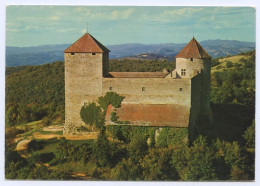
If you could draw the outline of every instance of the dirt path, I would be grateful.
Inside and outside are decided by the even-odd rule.
[[[74,135],[62,136],[69,140],[77,140],[92,139],[96,139],[99,133],[100,132],[91,132],[90,134],[78,135]]]
[[[16,151],[19,151],[26,150],[29,143],[30,141],[31,143],[31,139],[26,139],[21,141],[17,144],[16,149]]]
[[[63,126],[52,125],[52,126],[45,127],[41,130],[46,131],[54,132],[63,131]]]
[[[78,135],[71,135],[65,136],[60,134],[56,134],[55,132],[62,131],[63,131],[63,126],[59,126],[56,125],[52,126],[44,127],[42,130],[50,133],[46,134],[39,132],[34,132],[31,136],[27,136],[27,137],[21,135],[17,136],[14,140],[14,142],[18,142],[16,148],[17,152],[18,151],[26,150],[28,145],[32,139],[40,139],[47,140],[52,138],[56,138],[59,139],[63,137],[64,137],[68,140],[83,140],[96,139],[99,133],[97,132],[91,132],[86,134]]]

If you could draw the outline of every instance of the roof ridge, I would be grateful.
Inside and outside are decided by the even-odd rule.
[[[193,37],[196,47],[197,52],[199,53],[201,58],[203,58],[203,54],[200,50],[201,45],[200,47],[200,45],[194,37]]]
[[[174,57],[179,58],[211,58],[209,54],[205,51],[198,41],[193,37],[189,43]]]
[[[87,32],[71,45],[64,51],[65,53],[76,52],[80,53],[83,52],[99,52],[101,53],[106,52],[110,52],[110,50],[109,50],[96,39],[90,34]]]

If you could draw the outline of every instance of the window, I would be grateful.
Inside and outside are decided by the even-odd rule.
[[[182,91],[184,89],[180,88],[179,87],[179,91]]]
[[[145,91],[145,87],[142,87],[142,91]]]
[[[75,55],[75,53],[71,53],[71,55]]]
[[[190,58],[190,61],[193,61],[193,58]]]
[[[109,90],[112,90],[112,87],[109,87]]]
[[[181,69],[181,76],[186,76],[186,69]]]
[[[87,102],[84,102],[84,106],[86,107],[87,106]]]
[[[92,53],[92,55],[96,55],[96,53]]]

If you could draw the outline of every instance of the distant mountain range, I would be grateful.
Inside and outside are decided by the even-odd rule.
[[[38,65],[42,64],[49,63],[56,61],[64,61],[64,55],[63,51],[71,44],[62,44],[60,45],[46,45],[31,47],[6,47],[6,66]],[[160,59],[175,60],[175,56],[187,43],[176,44],[172,43],[162,44],[142,44],[134,43],[132,44],[110,45],[106,46],[110,51],[110,59],[130,58],[135,59]],[[233,55],[238,54],[242,52],[246,52],[255,49],[255,42],[244,42],[233,40],[205,40],[200,43],[209,54],[214,58],[229,55]]]

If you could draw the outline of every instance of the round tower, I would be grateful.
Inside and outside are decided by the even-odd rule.
[[[176,66],[177,78],[197,78],[200,83],[196,83],[196,86],[192,85],[192,94],[199,94],[197,97],[199,97],[200,110],[200,114],[209,114],[210,112],[210,85],[211,63],[211,57],[196,40],[193,36],[191,41],[176,55]],[[196,96],[197,95],[191,95],[192,99],[196,99]]]

